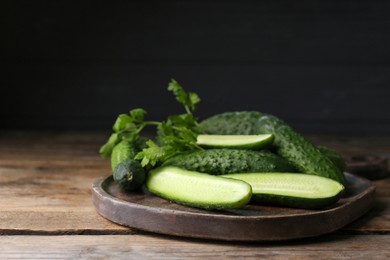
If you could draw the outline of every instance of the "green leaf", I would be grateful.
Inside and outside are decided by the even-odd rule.
[[[176,99],[179,103],[183,104],[188,114],[191,114],[191,109],[193,112],[196,108],[196,104],[200,102],[200,100],[199,96],[195,93],[191,92],[192,93],[187,93],[183,88],[176,80],[172,79],[168,86],[168,90],[173,92],[174,96],[175,94]]]
[[[188,127],[192,127],[196,125],[196,118],[191,114],[181,114],[179,115],[175,115],[169,116],[167,120],[167,124],[170,125],[179,127],[181,126]]]
[[[199,96],[197,96],[199,95],[193,92],[190,92],[188,96],[190,102],[191,108],[193,111],[196,110],[196,104],[198,104],[201,100]]]
[[[186,142],[191,143],[189,144],[194,143],[195,145],[197,138],[197,134],[191,130],[187,128],[183,128],[179,129],[179,134],[178,134],[180,138]]]
[[[159,162],[163,160],[167,153],[167,149],[163,147],[161,147],[156,144],[151,140],[149,140],[145,143],[148,147],[143,149],[143,150],[136,155],[135,159],[140,160],[141,160],[141,164],[143,168],[149,165],[154,166]]]
[[[107,142],[103,145],[101,147],[99,151],[99,152],[104,159],[106,159],[110,158],[112,151],[116,144],[118,144],[120,141],[120,139],[117,133],[112,133]]]
[[[144,121],[145,116],[147,112],[144,109],[140,108],[136,108],[138,109],[134,109],[129,112],[130,115],[134,122],[140,122]]]
[[[128,114],[120,114],[117,118],[113,126],[113,133],[105,144],[100,149],[101,156],[104,158],[109,158],[115,145],[122,140],[125,140],[134,143],[141,140],[141,132],[145,127],[153,125],[157,127],[157,141],[158,145],[151,140],[146,141],[146,147],[142,145],[143,150],[136,155],[136,159],[141,160],[141,165],[145,168],[151,168],[163,162],[170,157],[182,152],[195,149],[203,149],[196,145],[196,133],[193,131],[198,125],[197,119],[192,114],[200,100],[199,96],[195,93],[191,92],[186,92],[178,82],[173,79],[168,85],[168,90],[173,92],[178,102],[185,106],[186,114],[181,114],[169,116],[166,121],[161,122],[151,121],[145,121],[146,110],[139,108],[130,110]]]
[[[118,133],[122,131],[127,127],[125,126],[133,122],[132,118],[129,115],[125,114],[120,114],[117,118],[113,126],[113,131],[116,133]]]

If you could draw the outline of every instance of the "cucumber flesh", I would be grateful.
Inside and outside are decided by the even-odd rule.
[[[167,166],[156,168],[149,172],[146,182],[146,186],[151,193],[177,203],[198,208],[211,209],[238,208],[247,204],[250,200],[252,194],[250,185],[243,181],[219,177],[182,169],[177,167]]]
[[[280,205],[291,207],[311,209],[320,208],[331,205],[337,202],[344,190],[344,186],[338,182],[331,179],[315,175],[302,174],[298,173],[240,173],[238,174],[233,174],[221,175],[222,177],[235,179],[244,181],[251,185],[252,189],[252,202],[267,204]]]
[[[247,149],[260,149],[265,147],[271,144],[273,140],[273,134],[249,135],[207,135],[201,134],[197,136],[197,144],[204,147],[213,148],[224,148]]]

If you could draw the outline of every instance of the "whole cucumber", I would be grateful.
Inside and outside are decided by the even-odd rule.
[[[111,167],[113,171],[122,161],[123,161],[127,159],[133,159],[137,153],[135,146],[131,143],[123,140],[114,147],[111,156]]]
[[[132,159],[127,159],[120,162],[113,171],[113,179],[118,185],[124,189],[129,191],[139,189],[143,184],[145,180],[146,176],[145,172],[141,165],[139,161]]]
[[[127,140],[123,140],[118,143],[113,149],[111,155],[111,167],[113,171],[116,168],[118,164],[125,160],[130,159],[134,159],[135,155],[139,152],[144,148],[146,147],[146,143],[145,145],[147,139],[144,137],[139,136],[139,137],[134,140],[131,141]]]
[[[261,151],[257,151],[237,149],[232,149],[222,148],[220,149],[209,149],[180,154],[173,157],[164,162],[162,166],[174,166],[186,169],[191,171],[195,171],[215,175],[234,173],[263,172],[292,172],[296,171],[292,165],[284,159],[277,155],[265,150]]]
[[[263,115],[258,119],[256,127],[260,133],[274,134],[274,145],[276,148],[276,153],[288,161],[301,172],[304,173],[322,176],[335,180],[342,184],[345,183],[343,172],[325,155],[314,145],[308,141],[302,136],[295,131],[284,121],[272,115]]]
[[[255,127],[256,122],[262,113],[254,111],[240,111],[238,112],[228,112],[220,114],[215,115],[202,121],[199,125],[199,132],[209,134],[232,135],[250,135],[257,134]]]
[[[339,153],[335,150],[326,146],[318,145],[317,148],[333,162],[343,173],[346,168],[346,163],[345,161]]]
[[[140,163],[140,162],[134,159],[135,155],[145,146],[145,138],[140,137],[135,140],[131,141],[123,140],[114,147],[111,154],[111,163],[113,178],[118,185],[126,190],[134,190],[140,188],[144,182],[145,178],[145,172]]]

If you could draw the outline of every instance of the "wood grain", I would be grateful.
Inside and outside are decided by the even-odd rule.
[[[6,236],[0,237],[0,259],[7,259],[127,259],[232,259],[294,259],[298,260],[307,259],[355,259],[359,260],[374,259],[390,259],[390,236],[372,235],[362,235],[352,236],[346,235],[326,236],[305,241],[294,241],[286,243],[223,243],[211,241],[205,241],[182,239],[178,239],[162,236],[136,235],[127,236],[109,235],[102,236],[97,235],[93,236]]]
[[[172,203],[153,195],[145,189],[131,193],[125,192],[109,177],[103,181],[99,179],[94,183],[92,191],[94,204],[99,214],[114,222],[131,227],[156,233],[198,238],[234,241],[278,241],[317,236],[334,232],[364,215],[373,205],[375,187],[368,181],[350,174],[346,174],[346,186],[345,195],[335,204],[320,210],[309,210],[259,205],[248,205],[241,209],[214,211],[201,210]]]
[[[98,149],[108,135],[100,132],[0,132],[0,234],[39,234],[52,235],[75,234],[137,234],[138,231],[126,228],[112,223],[98,215],[92,204],[91,186],[95,179],[108,176],[110,171],[109,162],[101,159],[97,153]],[[342,230],[337,234],[390,234],[390,178],[375,181],[377,198],[373,209],[361,218]],[[379,138],[350,137],[312,136],[311,139],[319,143],[335,147],[345,155],[367,151],[385,156],[389,155],[390,138],[383,138],[381,142]]]
[[[0,234],[71,234],[118,233],[125,234],[134,233],[135,231],[112,223],[102,218],[97,214],[92,205],[91,186],[94,179],[109,175],[110,171],[109,162],[101,159],[97,153],[98,148],[105,136],[100,134],[60,133],[55,134],[51,133],[4,133],[0,138]]]

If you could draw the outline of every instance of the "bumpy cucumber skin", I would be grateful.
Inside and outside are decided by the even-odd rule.
[[[255,127],[255,123],[262,114],[262,113],[254,111],[240,111],[238,112],[228,112],[216,115],[202,121],[199,126],[200,132],[210,134],[233,135],[248,135],[257,134]]]
[[[183,169],[175,167],[168,166],[166,167],[159,167],[152,170],[148,173],[145,185],[151,193],[163,198],[181,205],[204,209],[209,210],[219,210],[236,208],[240,208],[246,205],[250,202],[252,194],[251,186],[245,182],[238,180],[233,180],[238,184],[247,189],[246,193],[239,200],[227,202],[209,201],[205,201],[201,202],[197,200],[197,197],[193,197],[192,199],[185,199],[175,194],[168,194],[164,192],[159,189],[160,185],[153,184],[153,178],[160,174],[164,174],[164,170],[165,171],[172,169],[178,174],[182,171],[189,173],[193,182],[195,176],[195,179],[203,178],[207,178],[209,183],[213,183],[212,187],[217,187],[221,188],[222,182],[223,184],[222,178],[215,176],[207,175],[196,172],[189,172]],[[188,189],[195,188],[192,184]],[[226,188],[222,191],[226,192]]]
[[[162,164],[165,166],[175,166],[189,170],[215,175],[234,173],[261,172],[292,172],[296,171],[294,167],[284,159],[277,155],[267,151],[257,151],[234,149],[220,148],[222,149],[209,149],[176,155]]]
[[[118,164],[127,159],[133,159],[137,153],[147,146],[145,144],[147,139],[143,137],[140,137],[135,140],[131,142],[126,140],[123,140],[114,147],[111,154],[111,167],[113,171],[116,168]]]
[[[229,112],[218,114],[204,120],[200,123],[199,132],[208,134],[241,135],[258,134],[262,134],[257,127],[257,122],[260,117],[267,114],[255,111],[239,111],[237,112]],[[346,167],[345,162],[337,152],[330,150],[326,147],[317,147],[328,157],[332,160],[341,171],[344,171]]]
[[[346,168],[346,164],[344,160],[340,154],[336,151],[328,147],[322,146],[317,146],[318,149],[334,163],[340,170],[340,171],[344,172]]]
[[[127,159],[120,162],[113,171],[113,179],[118,185],[124,189],[129,191],[138,189],[142,186],[145,180],[146,175],[139,161],[132,159]]]
[[[141,165],[138,161],[134,160],[135,155],[145,147],[145,143],[147,139],[143,137],[139,137],[131,142],[126,140],[123,140],[114,147],[111,154],[111,165],[113,177],[115,182],[125,190],[133,190],[137,189],[142,185],[145,180],[145,174],[144,170]]]
[[[113,170],[123,161],[127,159],[133,159],[137,153],[135,148],[134,145],[129,142],[125,141],[122,141],[116,145],[113,149],[111,156],[111,164],[112,170]]]
[[[286,123],[282,120],[272,115],[262,115],[257,122],[256,127],[260,133],[268,133],[274,135],[274,144],[277,153],[288,161],[301,172],[304,173],[317,175],[329,178],[337,181],[342,184],[345,184],[345,179],[342,171],[326,156],[316,147],[296,132]]]

